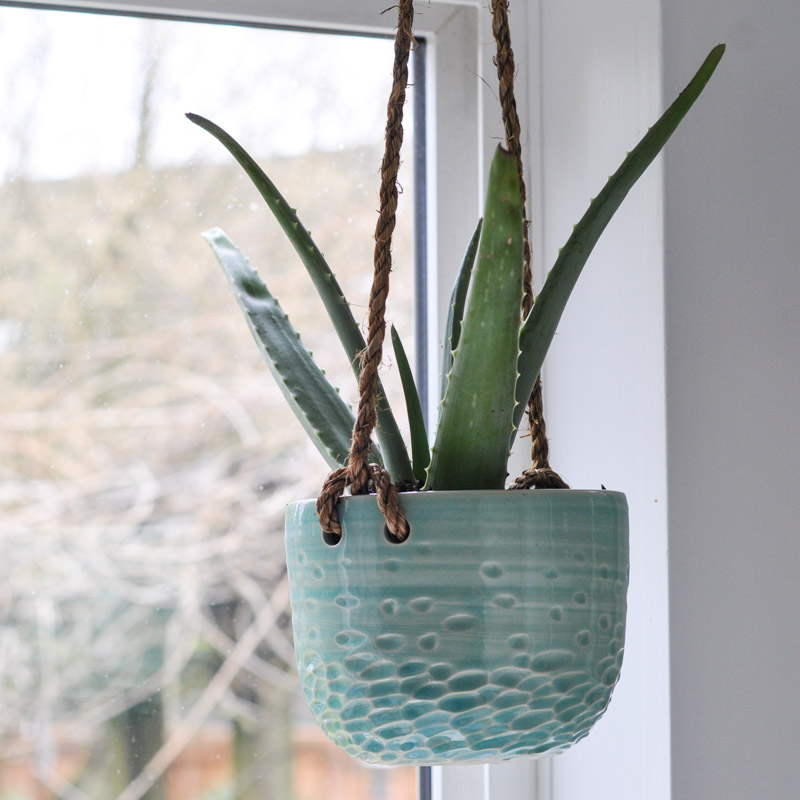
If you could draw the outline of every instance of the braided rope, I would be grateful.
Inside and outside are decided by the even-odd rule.
[[[370,470],[379,508],[385,517],[389,533],[398,542],[404,541],[410,533],[410,529],[399,505],[399,493],[386,470],[376,464],[370,464]],[[332,472],[324,484],[317,501],[316,510],[325,533],[338,537],[344,533],[336,510],[337,504],[350,480],[348,467],[342,467]]]
[[[394,51],[393,84],[388,104],[385,137],[385,150],[381,167],[380,208],[375,234],[374,273],[369,302],[367,345],[361,357],[361,369],[359,383],[359,402],[348,465],[333,472],[326,481],[317,502],[317,509],[323,531],[333,535],[341,535],[341,525],[336,514],[336,504],[349,484],[352,494],[365,494],[373,488],[378,492],[378,504],[384,514],[390,534],[400,542],[410,534],[408,524],[399,506],[397,492],[387,471],[378,465],[369,463],[371,436],[377,421],[378,371],[382,358],[382,349],[385,336],[385,309],[392,263],[391,240],[395,226],[398,197],[397,179],[403,135],[402,124],[408,78],[408,59],[413,39],[412,30],[414,13],[412,0],[400,0],[398,7],[398,23]]]
[[[529,237],[529,221],[527,217],[527,202],[526,187],[523,174],[523,165],[521,147],[521,130],[514,93],[515,63],[510,37],[507,0],[492,0],[493,32],[497,50],[493,62],[497,68],[499,83],[499,93],[506,139],[506,146],[509,152],[516,157],[518,167],[523,218],[524,289],[523,306],[523,313],[526,317],[533,305],[533,298],[531,264],[531,251]]]
[[[523,172],[520,125],[514,94],[515,65],[508,20],[508,0],[492,0],[492,22],[497,51],[493,60],[497,68],[501,106],[506,138],[506,147],[517,159],[522,207],[523,207],[524,263],[522,313],[525,318],[533,307],[533,297],[529,227],[526,209],[526,188]],[[531,433],[531,468],[524,471],[511,485],[510,489],[539,488],[569,488],[556,472],[551,469],[549,462],[549,448],[543,411],[542,384],[539,376],[529,399],[527,412]]]

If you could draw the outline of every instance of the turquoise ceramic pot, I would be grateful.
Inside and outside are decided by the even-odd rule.
[[[585,736],[605,710],[618,677],[623,653],[628,575],[628,527],[626,499],[621,493],[601,491],[543,490],[406,493],[400,500],[411,527],[411,536],[403,545],[388,542],[374,495],[344,498],[338,508],[345,535],[334,547],[324,541],[312,499],[290,505],[287,514],[287,550],[297,661],[303,692],[315,719],[330,739],[354,756],[377,764],[424,764],[485,762],[556,753]]]

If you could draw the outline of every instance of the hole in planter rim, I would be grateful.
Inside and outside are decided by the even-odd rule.
[[[336,547],[341,543],[344,537],[344,533],[340,534],[331,533],[321,530],[322,537],[325,544],[331,547]],[[388,526],[384,524],[382,531],[383,535],[387,542],[393,545],[401,545],[408,541],[413,533],[409,525],[409,534],[405,540],[399,540],[389,531]]]
[[[400,545],[404,544],[410,540],[413,531],[409,524],[409,533],[405,540],[401,540],[397,538],[389,531],[388,526],[384,523],[383,530],[383,536],[390,544],[395,545]]]
[[[321,532],[324,543],[329,546],[334,547],[340,544],[343,538],[343,534],[328,533],[323,530]]]

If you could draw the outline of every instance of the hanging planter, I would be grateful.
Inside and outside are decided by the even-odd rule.
[[[403,384],[412,442],[410,458],[378,378],[385,332],[384,314],[389,278],[413,5],[411,0],[399,0],[393,86],[389,102],[367,338],[366,342],[328,264],[292,208],[246,151],[222,129],[196,114],[188,117],[219,139],[246,170],[290,240],[318,290],[359,382],[359,405],[355,417],[319,369],[258,274],[219,228],[205,234],[229,279],[259,347],[294,412],[332,470],[317,500],[290,505],[287,518],[287,551],[298,667],[304,694],[318,723],[332,740],[357,757],[379,763],[432,763],[488,761],[558,752],[585,736],[607,705],[618,676],[623,654],[628,566],[627,504],[619,492],[570,490],[550,466],[538,375],[566,302],[597,240],[628,192],[662,148],[708,82],[725,48],[714,48],[687,87],[626,158],[574,228],[534,303],[519,130],[513,92],[514,62],[509,39],[506,0],[492,0],[492,11],[506,148],[499,147],[491,164],[484,217],[469,245],[453,292],[443,345],[441,406],[435,440],[430,447],[418,396],[399,336],[392,330],[395,358]],[[531,432],[531,466],[508,488],[533,491],[504,491],[509,452],[527,406]]]
[[[627,508],[624,496],[615,492],[545,490],[533,492],[488,491],[415,493],[403,495],[403,510],[412,532],[404,544],[393,543],[384,533],[385,522],[372,497],[343,498],[339,511],[344,534],[335,546],[324,542],[313,500],[292,504],[287,513],[287,551],[298,667],[304,696],[318,724],[330,739],[357,758],[383,764],[493,761],[560,751],[584,737],[605,710],[619,674],[623,652],[628,571]]]

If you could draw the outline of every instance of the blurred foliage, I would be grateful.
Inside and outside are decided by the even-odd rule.
[[[327,470],[287,410],[241,319],[225,279],[198,232],[222,223],[251,256],[332,378],[354,389],[346,360],[328,333],[324,314],[305,273],[255,193],[234,167],[196,165],[180,170],[134,170],[59,182],[10,181],[0,187],[0,445],[0,542],[4,555],[0,568],[0,760],[33,759],[56,792],[60,750],[77,742],[87,751],[114,738],[101,732],[157,695],[163,707],[165,740],[182,726],[243,634],[266,614],[284,581],[283,514],[287,501],[316,493]],[[371,276],[377,152],[351,151],[272,161],[265,165],[316,235],[351,298],[367,298]],[[266,686],[291,702],[294,686],[288,610],[284,601],[259,644],[246,654],[210,712],[213,720],[255,724]],[[399,327],[411,333],[411,241],[398,235],[393,306]],[[73,780],[88,793],[110,757],[92,757]]]

